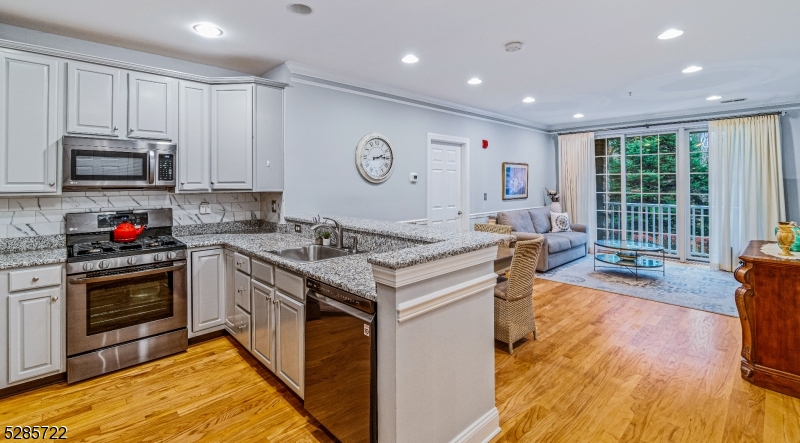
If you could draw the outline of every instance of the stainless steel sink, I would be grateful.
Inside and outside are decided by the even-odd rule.
[[[267,252],[280,256],[286,259],[298,262],[313,262],[345,256],[353,255],[357,254],[348,250],[327,246],[311,245],[303,247],[272,250]]]

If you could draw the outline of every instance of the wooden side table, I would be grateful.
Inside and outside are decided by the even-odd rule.
[[[783,259],[762,253],[759,249],[768,241],[751,241],[740,256],[740,266],[735,272],[735,279],[743,285],[734,292],[742,328],[741,377],[758,386],[795,397],[800,398],[800,260]]]

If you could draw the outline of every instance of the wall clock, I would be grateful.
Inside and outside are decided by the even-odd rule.
[[[387,180],[392,174],[394,165],[394,160],[393,151],[387,138],[378,133],[370,133],[361,138],[356,148],[355,155],[355,163],[360,174],[368,181],[372,183],[381,183]]]

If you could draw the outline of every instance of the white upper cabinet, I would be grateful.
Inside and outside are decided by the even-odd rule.
[[[0,61],[3,65],[0,69],[0,193],[57,193],[58,141],[59,137],[58,122],[59,118],[58,105],[58,60],[46,56],[0,51]]]
[[[119,69],[97,65],[75,62],[68,62],[67,97],[67,133],[112,136],[124,135],[120,129],[124,121],[123,117],[125,102],[122,80],[122,73]]]
[[[283,190],[284,125],[283,111],[284,111],[283,89],[261,86],[256,86],[256,115],[254,173],[254,191],[271,192]]]
[[[253,84],[211,86],[211,97],[211,188],[217,190],[229,189],[244,190],[252,190],[253,184]]]
[[[179,107],[178,156],[179,172],[178,191],[206,191],[210,190],[210,110],[210,97],[211,86],[187,81],[179,81]]]
[[[172,141],[176,139],[178,95],[177,81],[171,78],[135,72],[129,72],[128,77],[128,137]]]

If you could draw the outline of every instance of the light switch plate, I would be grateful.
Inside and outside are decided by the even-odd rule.
[[[416,173],[410,173],[409,176],[409,181],[412,183],[416,183],[418,180],[418,174]]]

